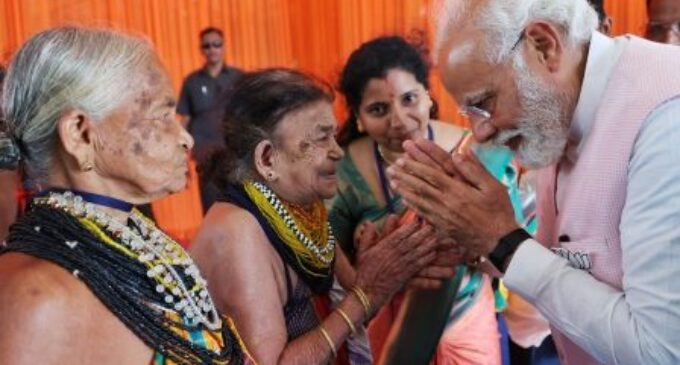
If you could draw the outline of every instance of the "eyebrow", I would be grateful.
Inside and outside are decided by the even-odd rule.
[[[415,89],[408,90],[404,92],[401,94],[402,96],[406,94],[415,92],[419,92],[421,90],[418,88],[413,88]]]
[[[327,124],[323,124],[325,125],[319,125],[317,129],[321,132],[324,133],[332,133],[335,131],[336,127],[333,125]]]
[[[169,107],[171,108],[176,106],[177,104],[177,102],[175,98],[173,97],[166,97],[163,102],[162,105],[164,107]]]
[[[488,90],[481,90],[469,94],[464,97],[464,105],[468,105],[466,106],[472,105],[477,102],[488,94]]]

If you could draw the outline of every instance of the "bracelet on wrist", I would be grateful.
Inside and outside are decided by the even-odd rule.
[[[365,313],[366,319],[370,318],[371,312],[371,305],[370,301],[364,291],[358,286],[354,286],[350,291],[355,295],[363,307]]]
[[[323,326],[324,325],[319,325],[319,330],[322,335],[322,336],[326,341],[330,349],[334,359],[337,357],[337,351],[333,342],[330,336],[326,330]]]
[[[356,334],[356,328],[354,325],[354,324],[349,317],[342,309],[338,307],[336,310],[338,313],[346,323],[348,326],[352,334]]]

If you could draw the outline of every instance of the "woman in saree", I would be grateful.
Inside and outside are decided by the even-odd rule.
[[[436,106],[429,93],[429,66],[420,50],[397,35],[374,39],[361,45],[349,58],[341,74],[340,89],[346,100],[349,116],[339,134],[339,141],[345,150],[345,155],[338,165],[339,189],[330,209],[329,218],[339,242],[348,253],[351,261],[355,251],[354,238],[364,222],[371,222],[379,227],[390,214],[403,215],[406,210],[399,197],[390,188],[385,170],[403,154],[403,141],[420,137],[429,139],[451,152],[462,143],[468,132],[452,124],[438,121]],[[437,364],[500,364],[500,346],[495,315],[493,290],[488,276],[476,271],[460,267],[458,272],[463,275],[461,287],[457,294],[441,341],[437,349],[435,360]],[[369,332],[374,357],[379,360],[389,333],[400,309],[401,301],[395,300],[370,323]],[[496,177],[513,184],[514,172],[509,151],[498,149],[479,149],[480,158]]]
[[[415,222],[396,229],[396,218],[392,218],[380,235],[369,224],[358,236],[355,268],[350,265],[336,241],[328,221],[324,200],[333,197],[337,188],[336,163],[343,158],[343,151],[335,141],[336,121],[332,110],[332,92],[317,80],[296,71],[281,69],[272,69],[245,74],[227,98],[223,122],[226,149],[212,158],[212,164],[203,167],[224,193],[210,209],[192,247],[192,253],[210,281],[210,289],[219,308],[233,314],[234,319],[255,359],[261,364],[309,364],[347,363],[347,354],[343,347],[345,340],[412,278],[435,259],[437,244],[431,226]],[[349,294],[332,309],[329,304],[328,293],[336,277]]]

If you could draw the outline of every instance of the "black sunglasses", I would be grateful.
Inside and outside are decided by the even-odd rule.
[[[213,48],[220,48],[223,46],[223,42],[221,41],[217,41],[213,42],[210,42],[202,43],[201,46],[202,49],[206,50],[212,47]]]

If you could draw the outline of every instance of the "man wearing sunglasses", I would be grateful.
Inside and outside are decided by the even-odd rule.
[[[222,134],[219,127],[220,121],[219,111],[215,104],[220,94],[227,93],[242,73],[239,69],[226,65],[224,59],[224,40],[223,33],[219,28],[210,27],[200,31],[200,48],[205,61],[204,66],[187,76],[182,87],[177,107],[177,112],[185,126],[194,139],[195,143],[192,153],[195,160],[200,164],[214,151],[223,147]],[[217,192],[208,181],[201,181],[201,198],[204,213],[213,204]]]
[[[468,264],[502,275],[508,288],[535,306],[550,323],[562,365],[616,364],[621,365],[680,364],[680,127],[680,75],[677,71],[680,48],[629,36],[610,38],[598,32],[598,16],[585,0],[446,0],[440,12],[436,45],[438,66],[444,86],[453,95],[469,119],[476,141],[512,148],[522,165],[539,170],[537,188],[538,233],[533,237],[517,226],[505,188],[494,179],[470,152],[451,155],[424,139],[404,142],[408,157],[399,160],[387,170],[393,188],[411,208],[459,244]]]
[[[648,21],[645,32],[645,37],[650,40],[657,42],[678,45],[680,45],[680,0],[647,0]]]

